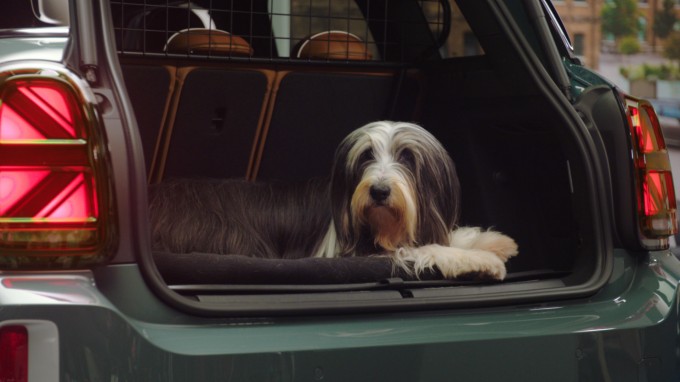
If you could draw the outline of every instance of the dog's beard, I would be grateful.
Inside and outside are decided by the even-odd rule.
[[[399,210],[389,207],[379,205],[366,208],[364,214],[374,240],[375,245],[389,251],[393,251],[407,242],[407,234],[403,220],[403,214]]]
[[[351,201],[351,205],[353,220],[353,225],[358,236],[360,230],[365,226],[369,229],[375,245],[387,251],[394,251],[399,247],[415,245],[416,218],[413,200],[405,190],[397,184],[390,185],[391,194],[385,201],[375,202],[370,196],[371,181],[363,180],[356,188]]]

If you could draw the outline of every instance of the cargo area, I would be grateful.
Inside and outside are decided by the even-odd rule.
[[[292,2],[286,10],[272,9],[272,2],[206,1],[172,2],[111,1],[120,63],[141,136],[152,195],[173,179],[239,179],[258,183],[328,179],[336,146],[350,131],[375,120],[409,121],[423,126],[443,143],[456,165],[462,191],[460,225],[493,228],[516,239],[520,254],[507,262],[508,278],[495,288],[525,288],[533,282],[550,281],[552,285],[574,286],[591,279],[598,265],[585,163],[573,129],[520,63],[502,35],[491,34],[496,25],[484,18],[484,10],[471,1],[452,6],[444,1],[389,2],[373,1],[342,2],[314,1]],[[259,261],[244,254],[214,254],[205,239],[192,241],[189,234],[182,248],[154,240],[155,260],[166,282],[180,291],[188,285],[222,285],[230,294],[245,290],[242,285],[282,284],[285,292],[293,289],[290,285],[343,284],[381,282],[390,277],[390,265],[375,259],[311,259]],[[277,39],[277,19],[286,18],[294,25],[301,19],[298,31]],[[330,30],[345,35],[335,42],[331,36],[316,46],[309,37]],[[453,280],[436,286],[475,284],[475,280]],[[306,43],[319,51],[300,53]],[[196,216],[211,214],[197,207]],[[332,262],[343,262],[343,273]]]

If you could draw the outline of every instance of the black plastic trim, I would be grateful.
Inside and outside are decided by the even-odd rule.
[[[440,279],[424,280],[405,280],[400,277],[394,277],[375,282],[317,285],[265,285],[205,284],[169,285],[170,289],[184,295],[209,295],[232,294],[267,293],[317,293],[386,290],[395,290],[400,291],[429,288],[498,285],[502,283],[556,279],[567,276],[569,272],[550,270],[535,270],[508,274],[503,282],[490,280],[470,279],[444,280]]]
[[[631,155],[632,145],[630,131],[627,125],[625,113],[622,109],[621,102],[616,91],[607,85],[598,85],[586,89],[578,98],[575,106],[583,116],[594,139],[599,140],[603,146],[600,151],[602,163],[607,165],[601,171],[608,173],[607,181],[608,189],[607,194],[611,196],[611,206],[610,210],[615,229],[613,231],[617,245],[636,250],[644,250],[640,243],[634,185],[634,170]]]
[[[531,20],[538,31],[538,35],[539,41],[542,47],[547,60],[546,64],[555,82],[565,95],[568,97],[570,93],[569,89],[570,85],[570,81],[562,64],[560,56],[552,37],[549,29],[547,17],[543,8],[538,0],[525,0],[525,4]]]

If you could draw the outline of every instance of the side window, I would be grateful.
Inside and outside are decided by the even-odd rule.
[[[575,55],[579,56],[583,56],[585,51],[585,37],[583,33],[575,33],[574,36],[574,41],[573,46]]]
[[[484,55],[484,53],[469,25],[462,13],[453,0],[446,4],[446,0],[423,0],[419,2],[435,39],[442,39],[443,43],[440,48],[440,52],[443,58],[447,58]],[[446,11],[450,14],[449,25],[446,25],[447,21]],[[447,32],[448,28],[448,32],[446,36],[441,35]]]

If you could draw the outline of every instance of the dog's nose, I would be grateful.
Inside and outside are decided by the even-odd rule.
[[[375,201],[380,202],[386,200],[389,196],[391,191],[389,187],[390,186],[382,185],[372,185],[369,192],[371,196]]]

